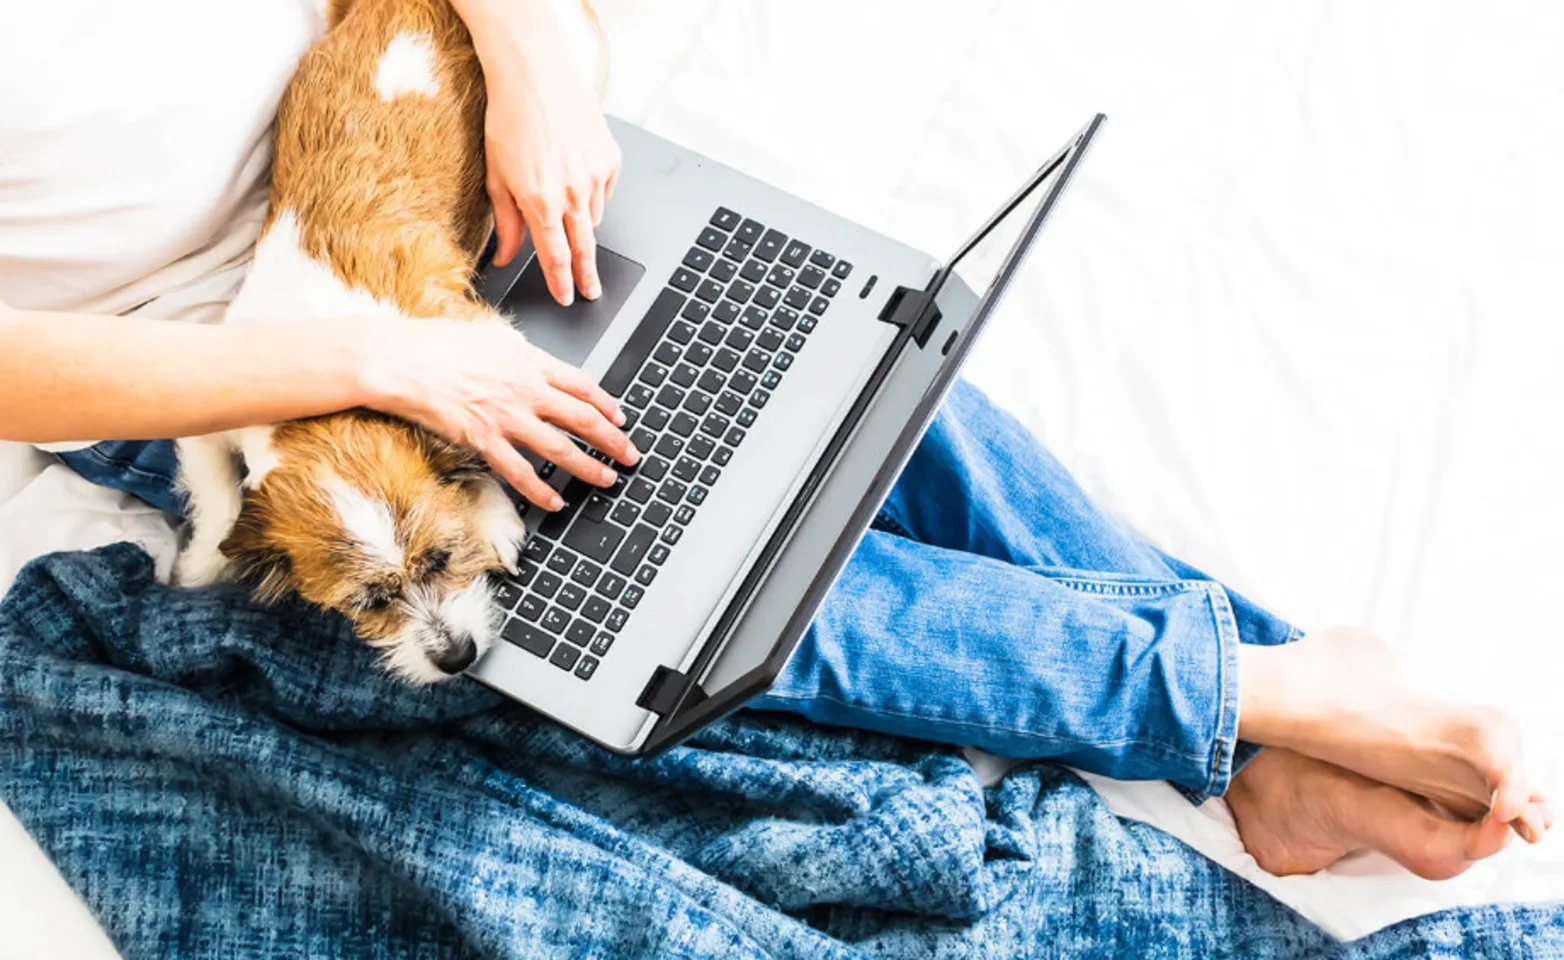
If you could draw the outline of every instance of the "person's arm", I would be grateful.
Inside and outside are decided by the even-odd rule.
[[[565,434],[566,430],[629,465],[639,456],[616,424],[624,421],[616,402],[584,373],[544,353],[507,326],[456,321],[343,318],[338,320],[207,326],[130,318],[23,311],[0,305],[0,439],[39,442],[188,436],[327,413],[362,406],[409,419],[479,452],[506,481],[534,503],[553,510],[560,501],[515,449],[519,445],[551,459],[570,474],[603,486],[613,482],[612,472],[580,451]]]
[[[590,300],[602,293],[595,258],[594,227],[599,225],[620,169],[621,157],[582,65],[575,61],[567,32],[549,0],[452,0],[454,8],[467,26],[484,72],[488,103],[485,123],[488,190],[493,204],[498,245],[495,262],[503,267],[515,256],[529,231],[550,292],[561,304],[570,305],[576,288]]]
[[[353,322],[212,326],[107,316],[15,310],[0,304],[0,438],[28,442],[177,437],[327,413],[365,404],[370,398],[362,375],[367,361],[366,341]]]

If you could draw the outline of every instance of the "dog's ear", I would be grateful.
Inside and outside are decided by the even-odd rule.
[[[253,595],[260,602],[269,603],[278,599],[286,592],[291,566],[290,558],[284,550],[269,540],[267,511],[254,493],[246,496],[240,513],[232,529],[219,548],[222,554],[233,562],[235,570],[239,578],[253,585]]]
[[[424,430],[423,441],[430,465],[443,483],[460,485],[474,482],[488,475],[487,463],[478,454],[465,446],[453,443]]]

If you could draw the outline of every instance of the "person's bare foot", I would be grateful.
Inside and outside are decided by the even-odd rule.
[[[1383,642],[1362,630],[1334,629],[1314,633],[1292,644],[1272,647],[1243,646],[1241,652],[1239,737],[1257,743],[1285,747],[1432,800],[1450,813],[1472,821],[1491,815],[1501,823],[1512,823],[1520,836],[1535,843],[1552,822],[1545,800],[1532,792],[1525,775],[1518,732],[1511,718],[1496,709],[1447,703],[1418,694],[1401,680],[1392,654]]]
[[[1342,768],[1283,749],[1273,748],[1262,752],[1233,779],[1226,797],[1246,849],[1265,871],[1281,876],[1317,872],[1358,850],[1378,850],[1421,878],[1436,880],[1453,878],[1479,860],[1501,851],[1509,840],[1510,826],[1492,819],[1467,823],[1442,816],[1420,799],[1397,788],[1374,782]]]

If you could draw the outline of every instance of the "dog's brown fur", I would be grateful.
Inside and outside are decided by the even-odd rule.
[[[327,35],[306,54],[284,95],[277,118],[271,208],[261,242],[285,214],[297,222],[302,253],[330,269],[345,287],[369,294],[409,317],[506,322],[474,296],[468,281],[490,227],[483,155],[485,96],[482,73],[468,31],[446,0],[331,0]],[[425,612],[452,597],[485,587],[484,572],[513,566],[524,531],[500,488],[474,455],[407,423],[377,414],[357,411],[277,425],[270,434],[268,470],[248,491],[220,551],[266,600],[291,592],[350,617],[359,636],[386,650],[389,664],[411,680],[429,680],[461,667],[442,659],[458,641]],[[393,39],[408,34],[428,44],[436,90],[407,92],[387,99],[376,86],[377,66]],[[365,498],[394,525],[395,549],[375,550],[348,528],[331,491]]]
[[[485,99],[482,71],[467,30],[446,0],[336,0],[328,34],[304,57],[282,100],[276,126],[271,218],[288,209],[298,218],[305,253],[330,267],[347,285],[365,291],[415,317],[489,317],[493,314],[474,300],[468,278],[490,230],[482,143]],[[439,94],[382,99],[375,86],[375,66],[393,38],[408,34],[429,38]]]

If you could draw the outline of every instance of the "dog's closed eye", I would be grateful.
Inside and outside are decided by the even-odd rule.
[[[435,548],[426,552],[423,557],[422,568],[424,578],[428,579],[441,575],[447,568],[452,556],[449,550],[442,548]]]
[[[387,610],[397,599],[399,592],[398,585],[389,581],[376,581],[365,585],[353,598],[352,606],[360,611],[371,612],[381,612]]]

